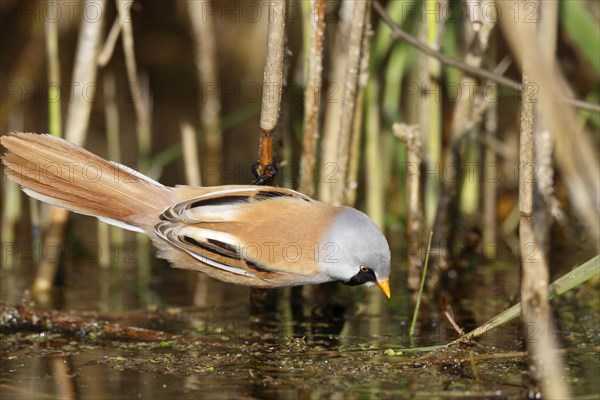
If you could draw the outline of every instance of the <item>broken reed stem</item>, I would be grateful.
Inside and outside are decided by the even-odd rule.
[[[94,97],[96,76],[97,70],[96,59],[100,47],[103,18],[91,19],[82,14],[72,80],[79,84],[73,86],[70,104],[65,125],[65,138],[76,145],[83,146],[87,131],[92,105],[88,98]],[[44,302],[48,297],[43,296],[53,285],[60,257],[48,258],[42,257],[33,285],[33,293],[38,301]],[[51,223],[44,239],[45,246],[58,246],[63,242],[64,230],[70,212],[64,209],[51,207]],[[105,16],[105,0],[93,0],[93,7],[98,10],[101,16]],[[92,4],[92,0],[86,1]]]
[[[371,2],[367,0],[355,0],[353,7],[353,14],[352,19],[353,23],[350,29],[350,33],[345,75],[343,86],[343,91],[341,107],[339,115],[340,120],[338,141],[337,146],[337,167],[339,179],[337,181],[337,187],[334,194],[333,204],[339,206],[347,203],[348,196],[347,189],[352,154],[353,134],[356,130],[354,124],[357,111],[357,96],[359,89],[359,74],[361,70],[361,61],[363,53],[363,37],[365,34],[367,7]]]
[[[267,166],[273,162],[273,135],[279,119],[283,84],[285,43],[285,30],[288,0],[268,3],[268,23],[266,56],[263,87],[259,143],[258,176],[264,176],[267,171]]]
[[[319,115],[321,103],[322,78],[323,66],[323,57],[325,33],[325,20],[326,0],[318,0],[312,4],[311,21],[311,34],[308,59],[305,65],[307,70],[306,76],[304,96],[304,117],[303,140],[303,148],[300,163],[300,175],[299,190],[309,196],[314,198],[315,190],[315,171],[317,152],[317,142],[319,138]]]
[[[194,31],[195,53],[195,62],[197,73],[198,90],[201,95],[199,102],[199,111],[201,128],[205,133],[203,145],[204,153],[203,162],[218,170],[222,163],[223,141],[221,126],[221,99],[219,90],[215,90],[219,83],[215,34],[213,19],[211,14],[205,11],[210,8],[210,1],[206,0],[187,1],[191,23]],[[209,186],[221,185],[221,174],[207,174],[205,184]]]
[[[407,155],[406,182],[406,186],[408,201],[407,209],[408,219],[407,225],[408,239],[408,248],[410,249],[407,254],[408,260],[408,280],[407,284],[410,291],[414,294],[419,288],[419,284],[422,274],[422,263],[419,249],[421,242],[423,226],[424,225],[421,198],[421,166],[423,162],[423,147],[420,136],[419,125],[409,126],[404,124],[396,123],[392,127],[395,136],[400,140],[405,143]]]
[[[442,305],[443,312],[446,318],[455,331],[459,336],[463,336],[465,334],[463,330],[458,324],[455,319],[451,306],[445,301],[445,297],[442,296],[442,301],[443,307]]]

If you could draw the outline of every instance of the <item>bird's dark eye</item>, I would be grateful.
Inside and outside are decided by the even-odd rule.
[[[361,265],[360,268],[361,271],[364,272],[368,272],[370,271],[369,268],[365,267],[367,266]]]

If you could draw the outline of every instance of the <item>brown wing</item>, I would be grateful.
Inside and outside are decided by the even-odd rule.
[[[176,222],[189,222],[193,223],[204,222],[236,222],[236,211],[242,206],[254,202],[285,198],[310,202],[315,202],[310,197],[289,189],[246,185],[230,185],[228,186],[220,186],[217,191],[212,188],[198,188],[183,186],[178,186],[175,191],[182,201],[165,210],[161,216],[161,220]]]
[[[281,262],[280,257],[268,257],[269,247],[273,242],[273,236],[264,228],[278,224],[283,210],[304,208],[309,204],[321,204],[293,190],[255,186],[225,186],[218,189],[181,187],[176,189],[180,198],[190,194],[201,193],[200,195],[189,198],[165,210],[161,216],[162,221],[154,227],[157,235],[172,245],[182,250],[207,266],[244,277],[265,280],[273,279],[285,285],[294,281],[291,276],[283,277],[281,275],[305,275],[313,272],[314,268],[290,268],[289,263]],[[255,212],[263,216],[264,227],[256,218]]]
[[[244,254],[241,245],[235,242],[235,238],[229,237],[218,231],[203,229],[198,227],[175,224],[168,222],[161,222],[154,228],[157,235],[172,245],[182,250],[207,266],[249,278],[266,279],[274,278],[276,273],[256,260]]]

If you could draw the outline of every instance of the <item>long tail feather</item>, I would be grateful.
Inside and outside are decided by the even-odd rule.
[[[21,185],[28,194],[42,201],[80,213],[98,217],[121,226],[130,225],[146,232],[152,232],[155,224],[159,222],[159,217],[162,211],[171,205],[175,198],[173,190],[127,167],[103,159],[62,139],[53,136],[28,133],[14,133],[0,137],[0,143],[9,151],[1,157],[6,174],[12,180]]]

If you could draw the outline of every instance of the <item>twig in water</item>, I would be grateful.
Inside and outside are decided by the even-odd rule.
[[[461,336],[465,334],[464,332],[456,322],[454,318],[453,312],[451,306],[447,303],[446,298],[442,295],[441,301],[442,309],[444,314],[456,332]]]

